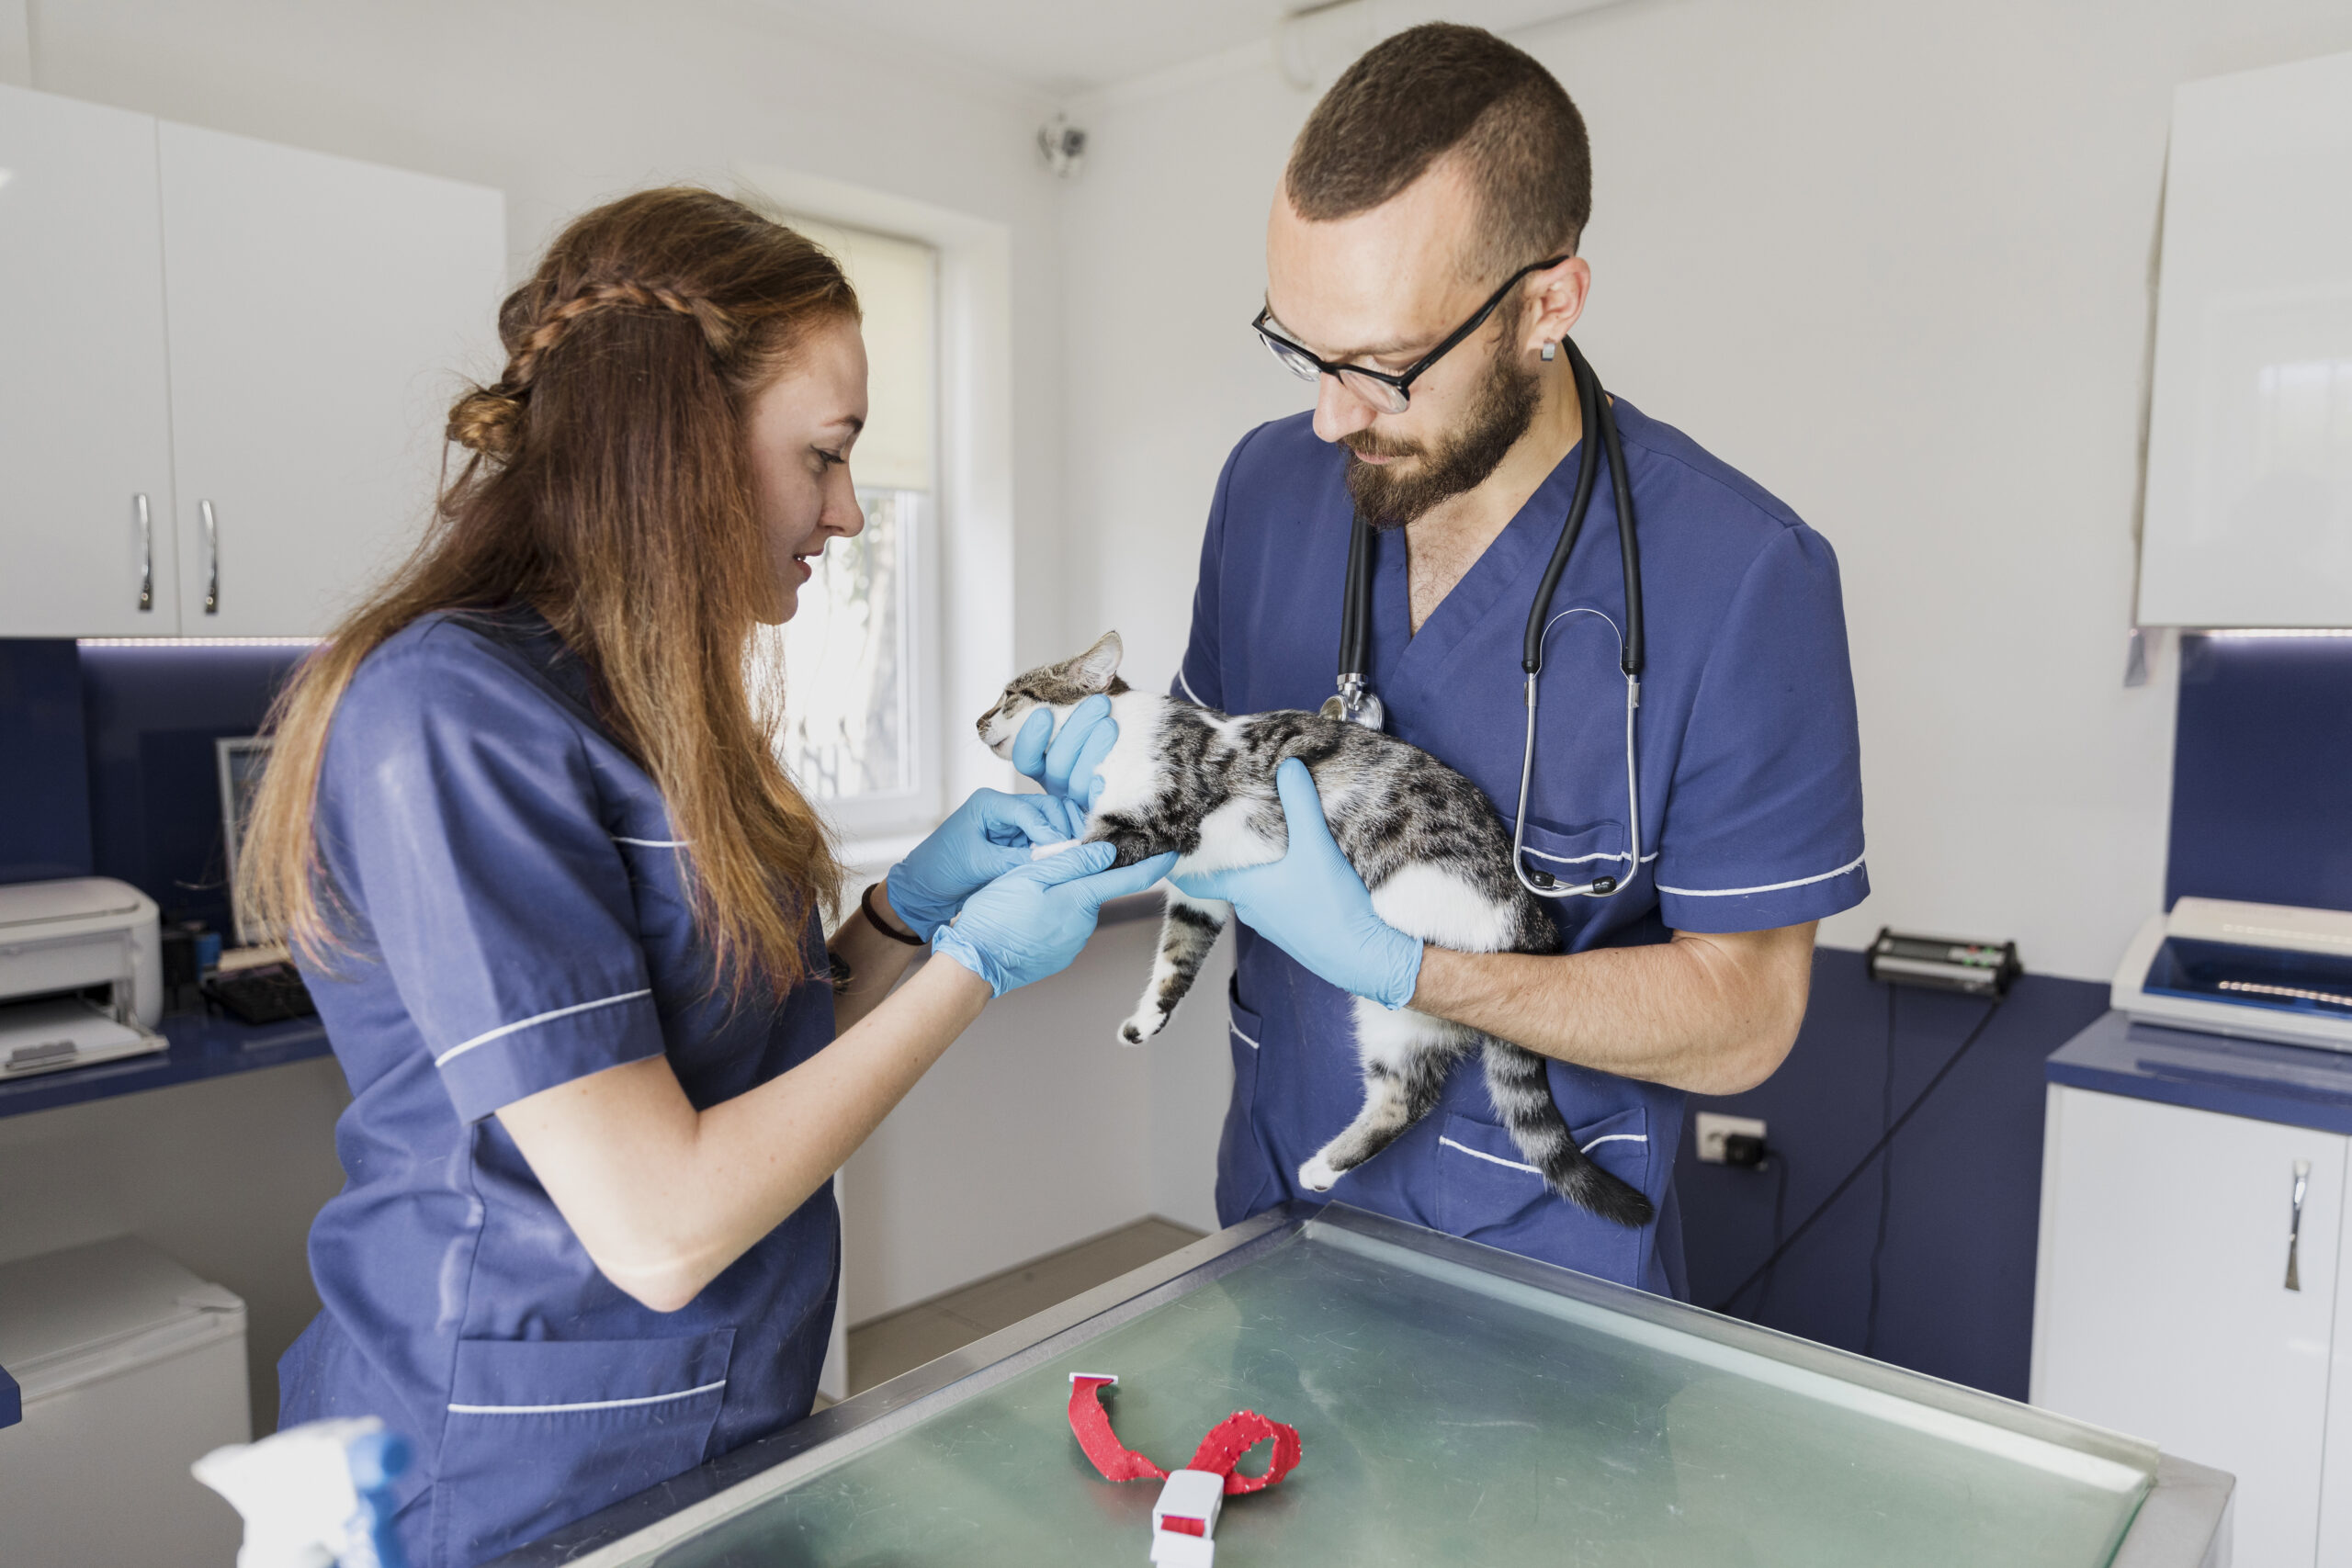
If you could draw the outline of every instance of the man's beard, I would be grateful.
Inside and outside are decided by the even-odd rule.
[[[1540,402],[1541,383],[1537,375],[1507,352],[1499,354],[1460,428],[1442,438],[1433,450],[1385,442],[1367,430],[1340,438],[1351,451],[1418,458],[1412,473],[1398,475],[1386,466],[1351,461],[1346,471],[1345,482],[1360,513],[1375,527],[1391,528],[1408,525],[1443,501],[1473,490],[1487,479],[1529,428]]]

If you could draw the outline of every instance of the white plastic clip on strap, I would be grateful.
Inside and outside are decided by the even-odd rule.
[[[1159,1568],[1212,1568],[1215,1550],[1213,1533],[1224,1495],[1225,1477],[1217,1472],[1187,1469],[1170,1473],[1153,1509],[1153,1529],[1150,1561]]]

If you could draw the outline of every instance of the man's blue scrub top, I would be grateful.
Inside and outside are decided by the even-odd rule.
[[[280,1363],[282,1423],[376,1414],[416,1447],[397,1523],[414,1568],[455,1568],[486,1560],[807,1415],[830,1330],[838,1263],[838,1216],[830,1183],[676,1314],[654,1314],[600,1275],[492,1112],[515,1100],[605,1068],[665,1054],[698,1109],[735,1097],[809,1057],[833,1037],[831,990],[820,977],[775,1005],[756,987],[733,1005],[690,918],[680,876],[685,858],[655,784],[594,716],[585,672],[535,615],[421,619],[367,657],[335,712],[317,802],[319,839],[353,952],[326,971],[301,966],[355,1097],[336,1130],[346,1184],[313,1224],[309,1255],[324,1309]],[[824,953],[812,919],[809,953],[821,977]]]
[[[1616,896],[1551,903],[1570,950],[1663,942],[1672,931],[1736,932],[1804,923],[1852,907],[1867,895],[1856,716],[1837,564],[1829,546],[1770,494],[1622,398],[1614,402],[1635,501],[1646,612],[1646,662],[1637,724],[1644,863]],[[1611,1224],[1553,1195],[1498,1124],[1476,1061],[1456,1066],[1437,1109],[1373,1160],[1342,1177],[1329,1197],[1660,1293],[1686,1294],[1671,1177],[1685,1096],[1664,1087],[1551,1061],[1549,1081],[1565,1118],[1593,1158],[1650,1196],[1659,1218],[1639,1233]],[[1178,694],[1229,713],[1317,707],[1332,693],[1352,507],[1344,485],[1345,450],[1317,439],[1304,413],[1254,430],[1230,455],[1213,501]],[[1369,662],[1389,729],[1464,773],[1511,821],[1525,734],[1521,646],[1530,605],[1566,517],[1578,461],[1572,450],[1415,635],[1409,634],[1406,540],[1395,533],[1378,537]],[[1217,1200],[1223,1224],[1300,1197],[1296,1168],[1356,1114],[1363,1097],[1346,997],[1242,926],[1231,1004],[1235,1086],[1220,1149]],[[1626,856],[1623,684],[1615,630],[1595,615],[1559,620],[1547,638],[1526,840],[1532,862],[1582,879],[1622,868]],[[1552,611],[1590,605],[1622,625],[1623,601],[1614,500],[1604,468]]]

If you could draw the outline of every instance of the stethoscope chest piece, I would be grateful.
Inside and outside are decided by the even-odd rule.
[[[1325,701],[1318,711],[1321,717],[1353,723],[1374,731],[1385,730],[1385,706],[1378,695],[1366,690],[1360,674],[1342,679],[1340,691]]]

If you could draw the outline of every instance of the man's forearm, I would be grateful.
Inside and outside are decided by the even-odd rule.
[[[1460,1022],[1556,1059],[1694,1092],[1724,1095],[1754,1088],[1780,1066],[1795,1037],[1808,997],[1815,923],[1727,935],[1677,933],[1671,942],[1558,955],[1464,953],[1427,946],[1411,1008]]]

